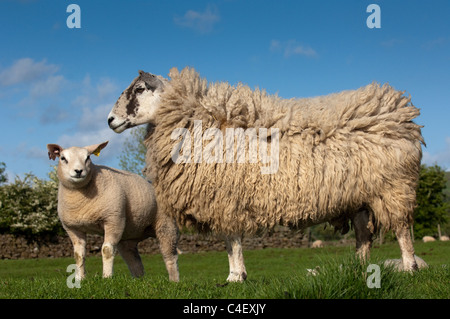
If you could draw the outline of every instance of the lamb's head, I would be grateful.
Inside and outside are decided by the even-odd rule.
[[[143,71],[139,71],[139,76],[135,78],[125,91],[119,97],[108,117],[108,124],[116,133],[120,133],[129,128],[142,124],[153,123],[155,119],[155,115],[158,108],[161,95],[167,82],[163,77],[154,75]]]
[[[92,177],[92,171],[93,165],[90,156],[92,154],[99,155],[101,150],[109,143],[104,141],[104,143],[92,145],[84,147],[72,147],[65,149],[56,144],[47,144],[49,159],[55,160],[59,156],[59,161],[57,170],[57,174],[60,182],[66,187],[72,189],[85,187],[90,181]]]

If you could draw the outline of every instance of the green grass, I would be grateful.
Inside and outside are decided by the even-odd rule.
[[[348,298],[352,299],[389,298],[450,298],[450,242],[415,243],[416,255],[423,258],[431,267],[412,274],[408,273],[400,273],[380,267],[381,288],[368,288],[366,281],[371,274],[354,256],[354,247],[327,247],[320,249],[269,249],[248,251],[244,252],[248,276],[245,283],[227,283],[228,263],[226,252],[208,252],[193,254],[183,254],[179,256],[180,283],[169,282],[161,255],[142,255],[147,275],[139,279],[132,279],[123,260],[118,256],[115,261],[114,277],[109,279],[101,278],[102,265],[100,257],[88,257],[86,263],[87,278],[81,282],[81,288],[67,288],[66,281],[69,275],[66,271],[67,266],[74,262],[72,258],[16,260],[0,260],[0,298],[36,298],[40,299],[79,298],[87,299],[108,298],[181,298],[186,299],[265,298],[269,299],[314,298]],[[378,263],[388,258],[399,258],[400,251],[396,243],[373,247],[370,263]],[[313,268],[320,264],[319,276],[308,275],[307,268]]]

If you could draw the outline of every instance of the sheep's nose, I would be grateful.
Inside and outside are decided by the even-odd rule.
[[[112,116],[110,117],[109,117],[107,121],[108,121],[108,125],[110,125],[113,120],[114,122],[114,117]]]
[[[80,170],[74,169],[76,170],[74,170],[76,174],[76,178],[77,176],[78,178],[82,176],[81,175],[83,171],[82,169]]]

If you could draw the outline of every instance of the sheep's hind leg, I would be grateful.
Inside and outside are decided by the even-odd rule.
[[[122,241],[118,243],[118,251],[119,253],[125,261],[133,277],[140,277],[144,275],[144,267],[138,251],[137,244],[138,246],[138,241],[134,240],[125,240],[127,241]]]
[[[225,240],[228,255],[230,271],[227,281],[232,282],[242,282],[247,278],[247,273],[245,267],[243,254],[241,240],[241,236],[227,236]]]
[[[352,221],[355,230],[356,244],[356,253],[362,263],[366,262],[369,259],[372,242],[372,233],[369,228],[369,214],[367,210],[362,210],[355,214]]]

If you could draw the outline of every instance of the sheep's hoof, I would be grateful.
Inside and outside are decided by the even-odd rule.
[[[240,273],[240,274],[232,272],[231,272],[228,277],[227,280],[229,282],[244,282],[247,277],[247,274],[244,272]]]

